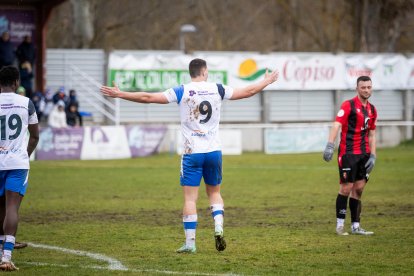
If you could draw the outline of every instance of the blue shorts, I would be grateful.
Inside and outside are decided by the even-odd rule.
[[[0,173],[0,196],[4,196],[5,192],[5,190],[16,192],[23,196],[25,195],[28,184],[29,169],[16,169],[14,170],[1,170]]]
[[[221,151],[213,151],[215,152],[204,153],[186,154],[182,156],[181,165],[181,169],[180,180],[181,186],[199,186],[203,176],[205,184],[211,185],[215,186],[221,184],[222,178],[222,155]]]

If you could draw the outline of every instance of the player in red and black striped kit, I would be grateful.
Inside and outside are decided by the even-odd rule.
[[[349,206],[351,214],[351,220],[352,224],[351,229],[352,234],[370,235],[374,232],[367,231],[360,227],[361,201],[362,192],[368,180],[369,174],[372,170],[375,164],[376,156],[376,142],[375,135],[377,112],[375,108],[368,100],[372,93],[372,80],[367,76],[362,76],[357,79],[357,96],[350,100],[343,102],[337,116],[330,133],[328,143],[325,149],[323,157],[325,161],[331,161],[334,150],[334,142],[341,128],[341,136],[338,156],[338,160],[340,179],[340,189],[337,197],[336,204],[337,224],[336,231],[338,235],[349,235],[344,229],[344,224],[349,196]]]

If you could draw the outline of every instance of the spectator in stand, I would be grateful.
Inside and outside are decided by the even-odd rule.
[[[81,126],[83,125],[82,118],[78,110],[77,104],[75,103],[70,103],[68,107],[66,113],[66,115],[67,125],[73,127]]]
[[[35,107],[36,112],[38,117],[39,122],[40,122],[42,117],[43,117],[43,113],[45,109],[46,105],[45,98],[41,91],[36,91],[32,96],[32,101]]]
[[[48,117],[48,125],[53,128],[66,128],[67,126],[65,108],[65,103],[62,101],[58,101],[58,102],[54,107],[50,113]]]
[[[22,85],[25,89],[25,96],[29,98],[31,98],[33,90],[32,87],[32,83],[33,75],[32,68],[31,64],[27,61],[25,62],[23,62],[19,68],[20,75],[20,79],[21,87]]]
[[[16,51],[16,55],[18,59],[19,65],[20,66],[25,62],[29,62],[32,67],[33,67],[36,55],[34,46],[30,35],[26,35],[24,38],[23,42],[18,46]]]
[[[69,96],[67,104],[67,108],[72,105],[76,105],[77,110],[79,107],[79,103],[77,99],[76,91],[73,89],[72,88],[69,92]]]
[[[14,48],[11,42],[10,41],[10,36],[8,32],[7,31],[2,33],[2,36],[0,40],[0,69],[4,67],[4,66],[13,65],[13,64],[15,60],[15,55]]]
[[[53,95],[49,88],[47,88],[44,95],[45,105],[43,112],[43,116],[45,119],[45,121],[48,121],[48,117],[54,107],[53,96]]]
[[[62,85],[57,92],[53,95],[53,104],[56,105],[59,101],[63,101],[63,102],[65,105],[66,108],[66,103],[68,102],[68,98],[65,93],[65,89]]]

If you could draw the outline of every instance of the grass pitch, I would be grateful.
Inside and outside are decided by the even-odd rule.
[[[301,274],[363,274],[367,275],[412,274],[414,269],[414,143],[408,143],[395,148],[378,150],[377,163],[363,196],[362,227],[375,232],[374,236],[335,236],[335,200],[339,188],[336,162],[324,163],[322,154],[270,155],[250,153],[239,156],[223,156],[224,174],[222,192],[225,203],[225,235],[228,245],[226,250],[220,253],[215,250],[213,234],[213,222],[208,210],[209,206],[202,183],[198,203],[199,225],[197,231],[197,255],[179,255],[174,252],[184,241],[181,219],[182,193],[179,183],[180,156],[160,155],[139,159],[100,161],[37,161],[32,163],[28,192],[22,204],[17,240],[97,253],[116,259],[127,267],[128,271],[105,271],[106,262],[64,252],[32,247],[14,251],[13,258],[22,275],[155,275],[176,272],[177,276],[185,273],[204,274],[272,275]],[[346,228],[350,227],[350,216],[348,212]]]

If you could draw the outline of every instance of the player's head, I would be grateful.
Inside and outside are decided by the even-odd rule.
[[[371,78],[368,76],[361,76],[357,78],[357,83],[356,81],[357,86],[358,86],[360,82],[365,82],[367,81],[372,82]]]
[[[361,99],[366,100],[372,95],[372,81],[370,77],[368,76],[359,76],[357,80],[357,85],[356,89],[358,94]]]
[[[10,36],[8,31],[6,31],[2,33],[2,40],[6,42],[7,41],[9,41],[10,37]]]
[[[207,64],[206,61],[202,59],[196,58],[191,61],[189,65],[189,71],[191,78],[204,77],[206,80],[208,76]]]
[[[7,88],[5,87],[10,88],[14,91],[16,91],[19,86],[19,81],[20,79],[19,72],[17,68],[13,66],[4,66],[0,71],[0,89]]]

